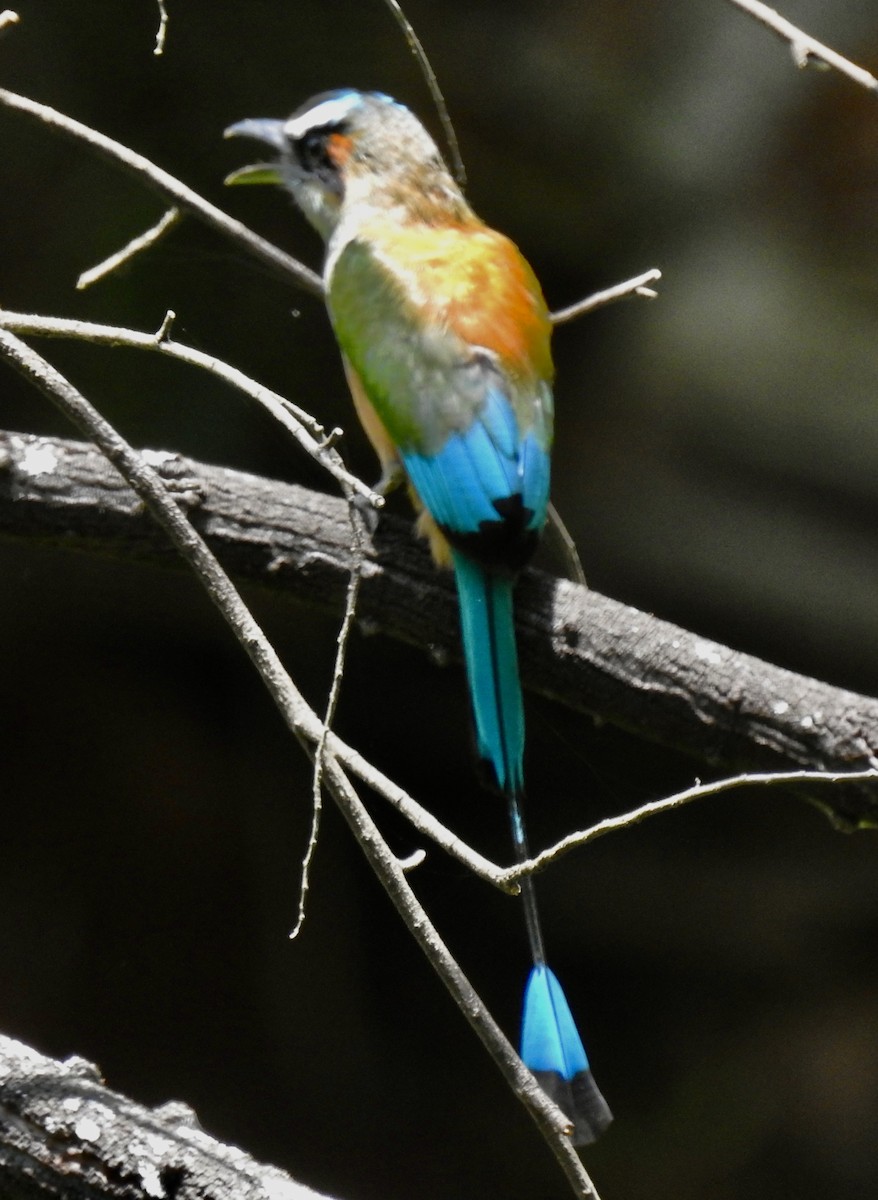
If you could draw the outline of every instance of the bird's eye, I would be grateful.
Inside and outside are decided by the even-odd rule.
[[[326,151],[327,130],[311,130],[295,143],[296,152],[302,166],[305,170],[316,173],[330,165]]]
[[[304,173],[312,179],[318,181],[326,192],[341,197],[343,188],[338,142],[340,135],[339,126],[324,126],[306,131],[302,136],[293,142],[294,152]]]

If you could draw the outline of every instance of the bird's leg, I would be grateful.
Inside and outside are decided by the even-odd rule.
[[[376,493],[385,498],[405,482],[405,472],[401,463],[396,458],[382,462],[382,474],[373,489]]]
[[[398,460],[389,459],[382,462],[382,474],[372,490],[379,496],[385,497],[398,488],[405,480],[405,472]],[[353,497],[353,502],[364,522],[369,533],[374,534],[378,524],[381,510],[377,508],[365,497],[359,494]]]

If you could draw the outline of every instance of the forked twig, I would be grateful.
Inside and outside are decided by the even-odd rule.
[[[663,273],[655,267],[633,278],[593,294],[574,304],[550,314],[553,324],[560,325],[620,300],[636,297],[655,299],[658,294],[650,285],[661,279]]]

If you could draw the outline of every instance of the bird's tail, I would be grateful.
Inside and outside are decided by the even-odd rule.
[[[524,720],[513,619],[513,578],[487,571],[471,559],[454,550],[454,567],[459,599],[465,660],[479,755],[490,767],[499,789],[505,795],[522,790],[523,780]]]
[[[507,797],[516,860],[525,861],[529,855],[522,810],[523,782],[524,722],[513,615],[513,578],[488,571],[456,550],[453,562],[459,598],[465,661],[480,757],[488,763],[500,790]],[[574,1124],[573,1143],[581,1146],[594,1141],[612,1120],[612,1115],[594,1081],[582,1043],[561,986],[546,962],[532,875],[522,879],[522,896],[533,965],[525,990],[520,1055],[542,1087]]]

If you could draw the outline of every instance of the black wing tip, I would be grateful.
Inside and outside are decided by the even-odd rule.
[[[580,1071],[570,1080],[566,1080],[556,1071],[537,1071],[533,1072],[542,1089],[573,1123],[572,1143],[576,1146],[592,1145],[606,1130],[614,1119],[612,1113],[596,1084],[590,1070]]]
[[[481,521],[477,530],[453,529],[446,525],[439,526],[453,546],[490,571],[511,576],[516,576],[533,556],[539,539],[539,529],[533,526],[534,511],[525,506],[520,492],[492,501],[499,519]]]

